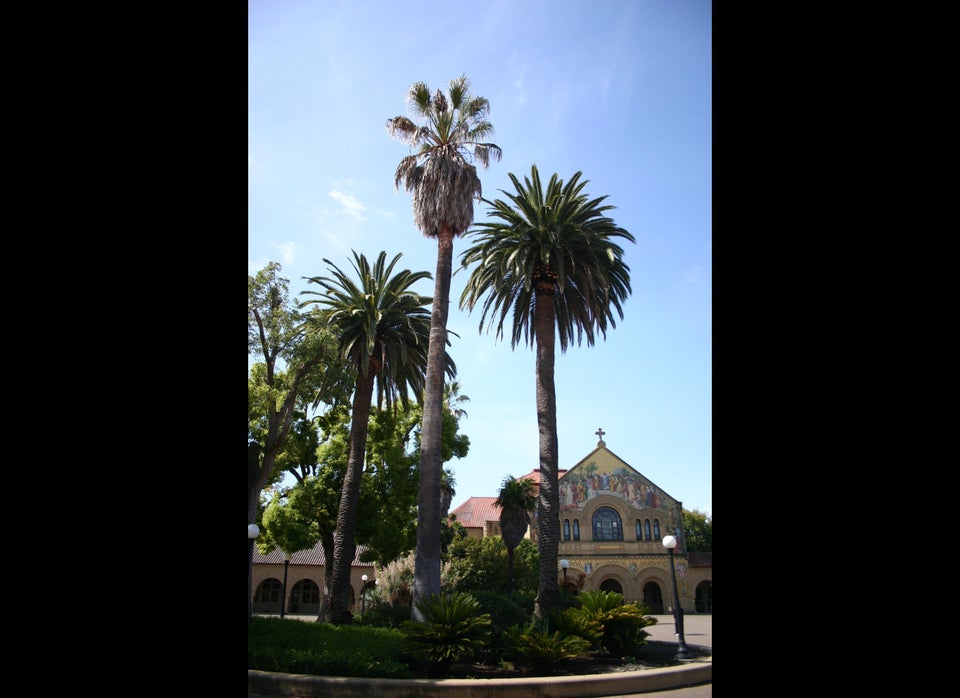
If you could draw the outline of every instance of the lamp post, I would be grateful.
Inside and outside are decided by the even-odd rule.
[[[566,591],[567,570],[569,566],[569,560],[565,559],[560,560],[560,565],[563,571],[563,577],[564,591]]]
[[[248,618],[252,616],[252,563],[254,543],[260,532],[259,528],[254,522],[248,525],[249,554],[248,555]]]
[[[285,604],[287,593],[287,587],[288,569],[291,558],[291,553],[284,550],[284,569],[283,590],[283,594],[281,604],[280,618],[283,619],[285,616]]]
[[[674,549],[677,544],[676,538],[671,535],[667,535],[662,540],[663,546],[667,549],[669,554],[673,593],[673,612],[675,623],[675,630],[678,637],[678,651],[675,657],[677,659],[688,659],[687,649],[684,638],[683,623],[683,612],[680,606],[678,592],[674,562]]]
[[[365,611],[365,588],[367,583],[368,577],[365,573],[361,577],[362,582],[361,595],[361,616]]]

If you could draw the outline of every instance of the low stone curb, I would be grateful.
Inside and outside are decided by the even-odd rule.
[[[589,698],[672,689],[712,682],[712,655],[678,666],[657,668],[638,671],[590,675],[509,679],[366,679],[354,677],[329,677],[248,670],[248,698]]]

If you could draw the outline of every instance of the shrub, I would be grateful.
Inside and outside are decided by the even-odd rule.
[[[550,634],[548,621],[543,623],[532,623],[525,626],[514,626],[505,630],[501,638],[504,659],[513,661],[519,666],[530,669],[536,674],[551,674],[556,665],[566,660],[572,659],[586,653],[590,647],[590,641],[574,635],[563,636],[559,629]]]
[[[601,625],[603,629],[601,644],[614,657],[637,656],[640,647],[646,643],[646,637],[650,634],[642,628],[657,623],[657,618],[644,616],[644,606],[636,604],[625,604],[622,594],[610,591],[592,591],[579,594],[580,607],[565,611],[576,619],[584,621],[593,621]]]
[[[405,621],[400,628],[405,632],[404,646],[413,665],[426,671],[430,676],[441,677],[446,674],[451,664],[474,656],[489,644],[491,636],[491,615],[482,611],[477,600],[470,594],[455,592],[451,594],[433,594],[420,601],[417,606],[424,618],[423,622]]]
[[[359,625],[399,629],[404,621],[409,621],[411,617],[411,607],[398,604],[376,603],[372,606],[368,606],[363,613],[356,616],[354,622]]]
[[[248,668],[264,671],[335,676],[365,676],[381,678],[413,678],[413,673],[403,654],[401,647],[403,635],[399,630],[383,628],[371,628],[265,617],[253,617],[248,624]]]

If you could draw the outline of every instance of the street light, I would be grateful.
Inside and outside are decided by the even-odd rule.
[[[676,538],[671,535],[667,535],[662,540],[662,544],[668,551],[670,559],[670,564],[673,592],[673,602],[675,626],[675,630],[678,637],[678,651],[675,657],[677,659],[688,659],[687,649],[684,638],[683,625],[683,612],[680,606],[677,585],[674,563],[674,549],[677,544]]]
[[[560,565],[563,571],[564,587],[564,591],[566,591],[567,570],[569,566],[569,560],[565,559],[560,560]]]
[[[285,604],[287,592],[287,583],[288,569],[291,558],[291,553],[284,550],[284,569],[283,590],[283,594],[281,602],[281,608],[280,617],[282,620],[285,616]]]
[[[361,577],[362,582],[361,595],[361,614],[363,614],[365,610],[365,588],[367,583],[368,577],[365,573]]]
[[[254,522],[248,525],[249,552],[248,557],[248,618],[252,616],[252,563],[254,544],[255,540],[259,535],[260,529]]]

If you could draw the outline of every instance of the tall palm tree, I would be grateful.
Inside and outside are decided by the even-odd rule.
[[[518,479],[509,475],[503,481],[495,503],[500,509],[499,522],[502,536],[508,552],[508,594],[512,594],[514,586],[514,550],[522,541],[530,525],[530,515],[536,507],[535,482],[527,478]]]
[[[426,83],[416,82],[408,90],[407,101],[414,116],[426,120],[421,126],[404,115],[387,119],[388,132],[417,150],[400,161],[395,173],[395,186],[398,190],[401,183],[413,197],[414,223],[424,235],[438,240],[438,252],[430,331],[421,440],[420,480],[412,619],[419,622],[425,620],[417,605],[426,597],[440,592],[441,519],[440,515],[441,449],[443,402],[443,374],[454,238],[464,233],[473,221],[473,200],[482,196],[481,183],[471,159],[486,168],[491,157],[500,160],[500,146],[480,141],[493,133],[493,126],[486,118],[489,111],[489,100],[470,94],[468,78],[461,76],[450,81],[447,96],[439,89],[433,97]]]
[[[614,206],[601,204],[608,197],[590,198],[582,191],[587,182],[579,171],[565,184],[555,173],[544,190],[535,164],[522,184],[510,173],[517,194],[502,191],[510,200],[483,201],[490,206],[489,221],[478,224],[469,236],[473,244],[462,255],[462,267],[476,264],[461,295],[460,306],[471,310],[483,299],[479,330],[495,326],[497,340],[503,337],[503,323],[512,311],[511,348],[524,341],[530,346],[536,345],[536,402],[539,436],[540,485],[537,506],[539,581],[535,615],[538,619],[559,602],[557,567],[560,536],[558,474],[558,448],[556,395],[554,375],[556,337],[562,353],[574,342],[579,345],[584,336],[591,347],[598,331],[605,339],[607,326],[616,327],[614,311],[623,319],[622,302],[630,293],[629,267],[623,262],[623,250],[614,240],[619,237],[635,243],[633,236],[604,214]]]
[[[329,260],[323,259],[330,269],[332,276],[307,277],[308,282],[318,284],[323,291],[303,291],[301,295],[313,295],[319,298],[301,301],[301,307],[318,303],[317,311],[326,323],[336,328],[339,334],[339,355],[356,373],[356,384],[353,397],[349,452],[336,520],[329,607],[324,620],[337,624],[350,624],[350,572],[356,549],[355,536],[361,479],[364,466],[367,431],[375,382],[377,387],[377,404],[392,404],[398,397],[404,406],[408,405],[407,386],[419,400],[422,393],[427,360],[430,328],[426,306],[433,300],[409,290],[415,283],[430,276],[429,272],[393,271],[401,255],[397,254],[388,265],[385,252],[381,252],[372,268],[365,256],[354,251],[352,264],[360,283],[355,282]]]

